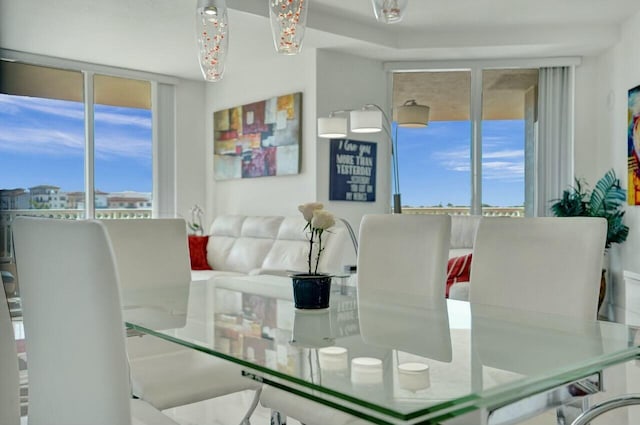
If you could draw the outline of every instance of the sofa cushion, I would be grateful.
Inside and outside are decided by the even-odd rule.
[[[242,273],[247,273],[262,266],[264,259],[272,245],[277,234],[283,217],[269,216],[252,216],[226,215],[216,218],[211,227],[211,241],[207,247],[207,256],[211,268]]]
[[[468,282],[470,279],[470,275],[472,258],[472,254],[467,254],[467,255],[451,258],[448,260],[447,269],[446,296],[448,297],[451,286],[459,282]]]

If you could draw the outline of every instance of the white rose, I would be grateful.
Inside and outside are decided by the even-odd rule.
[[[320,209],[313,211],[313,215],[311,223],[311,227],[314,229],[326,230],[335,224],[335,219],[333,214],[325,210]]]
[[[298,210],[303,214],[305,221],[309,222],[312,220],[314,211],[323,209],[323,204],[321,203],[316,202],[312,202],[310,203],[306,203],[298,206]]]

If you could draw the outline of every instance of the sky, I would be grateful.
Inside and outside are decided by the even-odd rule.
[[[45,184],[59,186],[62,191],[82,191],[84,186],[84,113],[82,103],[67,101],[6,95],[0,95],[0,189],[24,188]],[[400,186],[403,206],[431,206],[440,205],[469,206],[471,196],[470,169],[470,121],[439,122],[434,120],[425,128],[398,128],[398,151]],[[133,191],[152,192],[152,163],[151,110],[95,105],[95,188],[105,192]],[[524,121],[483,121],[483,203],[494,206],[518,206],[524,204]]]
[[[55,185],[67,192],[84,190],[84,109],[82,103],[77,102],[0,94],[0,184],[0,189],[26,188],[44,184]],[[152,192],[152,159],[151,110],[95,105],[95,189],[107,192],[130,191]]]
[[[470,121],[433,121],[425,128],[398,128],[397,137],[400,191],[403,205],[414,206],[433,206],[440,205],[469,206],[471,197],[470,153]],[[494,206],[524,206],[524,120],[502,120],[500,121],[483,121],[482,203]]]

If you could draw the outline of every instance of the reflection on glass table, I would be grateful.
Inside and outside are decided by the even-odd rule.
[[[272,276],[225,277],[192,284],[185,320],[177,329],[154,329],[133,321],[127,322],[130,327],[243,365],[245,375],[264,383],[376,423],[405,423],[437,421],[475,411],[497,418],[505,414],[504,406],[559,388],[570,388],[561,396],[545,397],[564,404],[572,396],[598,391],[600,387],[599,371],[608,366],[636,358],[640,350],[633,341],[634,329],[617,323],[580,321],[565,317],[506,309],[450,300],[432,303],[424,309],[362,301],[359,306],[354,291],[332,292],[329,310],[309,312],[294,310],[290,279]],[[523,416],[530,413],[520,409]]]

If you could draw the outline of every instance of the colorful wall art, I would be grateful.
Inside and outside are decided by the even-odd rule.
[[[214,175],[217,180],[289,175],[298,174],[299,170],[302,127],[301,120],[302,93],[294,93],[214,112]]]
[[[629,90],[628,95],[628,120],[627,135],[628,157],[628,205],[640,205],[640,112],[640,85]]]

